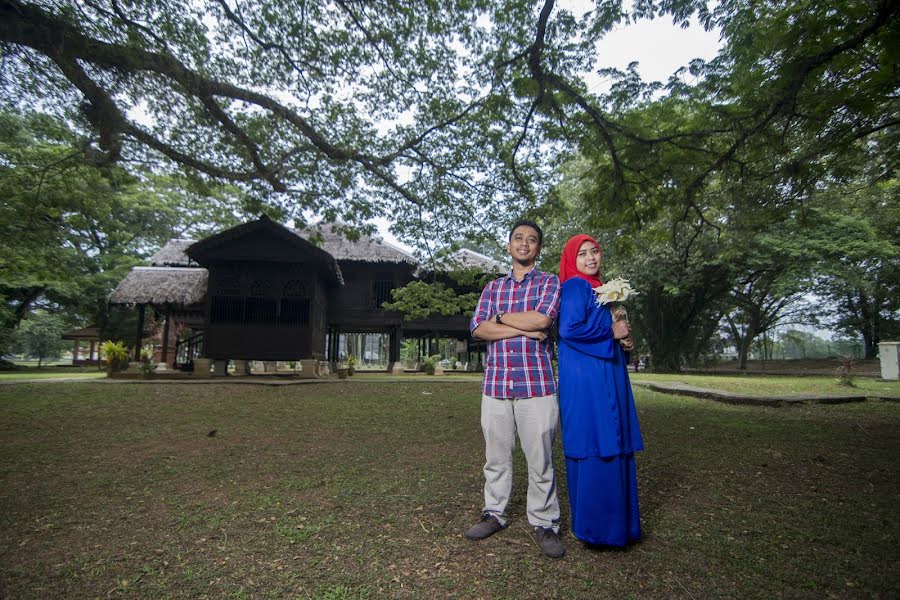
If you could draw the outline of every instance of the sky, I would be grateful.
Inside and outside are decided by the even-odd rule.
[[[633,60],[639,63],[638,71],[644,81],[667,81],[670,75],[696,58],[710,60],[716,56],[721,46],[718,30],[707,32],[694,20],[686,30],[673,24],[670,18],[660,18],[650,21],[642,21],[629,25],[621,25],[609,33],[597,46],[598,66],[615,68],[624,71]],[[583,75],[591,93],[601,93],[607,91],[611,82],[593,73]],[[398,240],[389,232],[390,220],[383,218],[373,220],[383,238],[387,241],[409,251],[409,247]],[[590,3],[585,0],[561,0],[557,5],[578,15],[582,14]]]

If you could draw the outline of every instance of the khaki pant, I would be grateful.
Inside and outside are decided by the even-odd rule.
[[[506,525],[506,509],[512,489],[512,457],[517,432],[528,465],[527,515],[529,523],[533,526],[552,528],[557,532],[560,513],[552,460],[552,449],[558,421],[559,411],[556,395],[519,399],[499,399],[482,395],[481,423],[485,440],[486,462],[484,466],[485,484],[484,490],[485,502],[484,511],[496,517],[502,524]]]

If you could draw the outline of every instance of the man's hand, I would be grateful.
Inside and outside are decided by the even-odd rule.
[[[524,331],[523,334],[527,337],[536,340],[540,342],[544,341],[548,336],[547,331]]]

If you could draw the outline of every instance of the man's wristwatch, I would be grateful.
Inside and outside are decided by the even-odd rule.
[[[495,317],[495,320],[497,324],[502,324],[502,320],[501,319],[504,313],[504,312],[500,311],[502,312],[497,313]]]

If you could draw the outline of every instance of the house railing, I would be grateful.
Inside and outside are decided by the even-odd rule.
[[[193,367],[194,359],[202,356],[204,344],[204,332],[199,332],[190,337],[177,342],[175,348],[175,359],[174,368],[184,371],[192,371]]]

